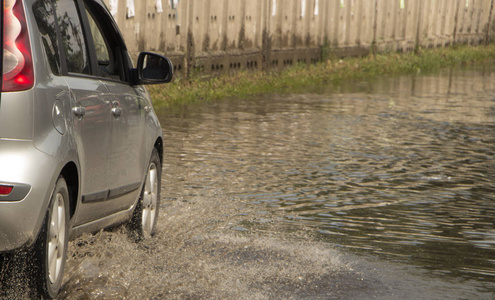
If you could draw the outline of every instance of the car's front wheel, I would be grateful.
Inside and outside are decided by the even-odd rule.
[[[139,201],[133,215],[129,225],[136,239],[148,238],[154,234],[159,210],[161,187],[161,163],[157,149],[154,149],[148,166],[145,180]]]
[[[61,287],[65,265],[68,241],[69,225],[69,196],[66,182],[61,175],[57,181],[51,200],[43,227],[36,244],[33,250],[35,254],[36,281],[38,281],[38,288],[43,295],[48,298],[55,298],[58,294]]]

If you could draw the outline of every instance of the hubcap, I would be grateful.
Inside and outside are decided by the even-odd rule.
[[[55,198],[52,208],[51,219],[49,224],[48,233],[48,264],[49,278],[52,284],[56,282],[61,275],[61,270],[63,263],[63,258],[65,251],[64,247],[65,247],[64,241],[65,237],[65,207],[63,195],[58,193]]]
[[[143,195],[143,199],[142,222],[143,236],[147,237],[151,235],[155,221],[157,209],[158,185],[158,175],[156,166],[153,162],[149,167]]]

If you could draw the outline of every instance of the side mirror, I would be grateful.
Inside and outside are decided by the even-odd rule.
[[[147,52],[143,52],[139,54],[137,66],[134,73],[134,80],[133,80],[135,84],[154,84],[167,83],[171,81],[173,77],[173,65],[171,61],[167,58],[163,56],[153,53]]]

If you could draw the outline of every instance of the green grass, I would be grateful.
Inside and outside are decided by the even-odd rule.
[[[223,99],[231,97],[244,97],[267,93],[288,93],[297,91],[306,86],[312,86],[330,83],[337,83],[342,80],[371,78],[383,75],[394,75],[429,72],[448,67],[454,67],[474,63],[480,63],[495,59],[495,44],[486,46],[456,46],[445,48],[422,50],[418,53],[411,52],[403,54],[395,53],[381,54],[359,58],[330,59],[314,65],[299,65],[280,71],[255,72],[249,71],[241,72],[232,76],[223,76],[207,79],[196,76],[189,78],[178,78],[170,84],[150,86],[149,90],[156,108],[168,107],[200,101],[210,101]]]

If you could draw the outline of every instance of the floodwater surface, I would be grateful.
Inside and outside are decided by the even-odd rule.
[[[316,88],[306,93],[287,95],[264,95],[250,99],[237,99],[189,107],[176,114],[162,115],[168,158],[165,167],[179,172],[166,172],[166,197],[172,201],[185,200],[213,192],[255,211],[256,216],[230,228],[254,233],[268,223],[272,232],[303,231],[314,234],[313,238],[343,253],[351,253],[380,260],[408,265],[424,272],[423,277],[435,282],[438,278],[454,284],[468,294],[456,294],[445,289],[443,296],[495,298],[495,68],[488,66],[441,71],[437,74],[385,78],[368,82],[353,82],[346,85]]]
[[[338,86],[312,87],[298,94],[277,94],[190,105],[184,108],[160,112],[165,142],[160,219],[156,238],[138,243],[131,242],[124,227],[84,236],[70,243],[68,266],[61,299],[443,299],[494,299],[495,293],[495,68],[488,66],[441,71],[437,74],[405,76],[342,84]]]

